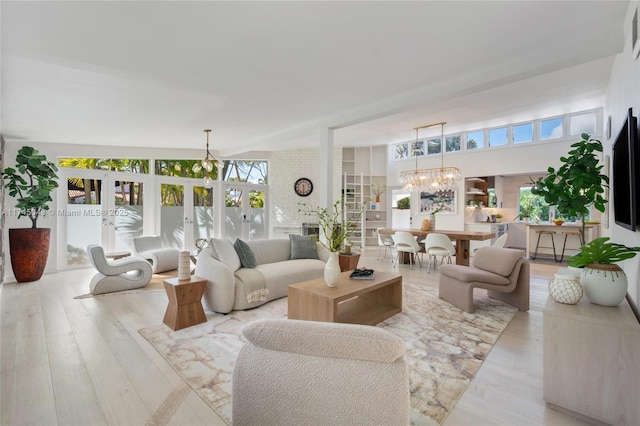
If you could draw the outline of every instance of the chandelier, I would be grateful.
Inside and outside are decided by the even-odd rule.
[[[197,162],[193,165],[192,169],[194,173],[198,173],[202,170],[205,170],[204,183],[206,187],[210,187],[212,183],[212,179],[208,174],[213,170],[214,164],[219,168],[224,167],[221,161],[216,159],[209,151],[209,135],[212,129],[205,129],[204,131],[206,134],[206,154],[204,158],[201,162]]]
[[[454,192],[458,187],[461,176],[460,168],[455,167],[444,167],[444,153],[446,146],[444,142],[444,126],[445,122],[442,122],[414,128],[416,133],[416,141],[412,147],[412,153],[416,159],[416,163],[415,170],[401,172],[400,179],[404,189],[408,191],[421,191],[431,193],[437,196],[443,196],[452,197]],[[420,129],[431,128],[429,127],[441,126],[441,165],[439,168],[423,169],[418,169],[418,160],[417,151],[419,144],[418,133]]]

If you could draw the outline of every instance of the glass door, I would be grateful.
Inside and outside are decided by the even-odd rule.
[[[185,246],[185,222],[190,221],[185,215],[185,186],[181,184],[167,183],[160,183],[160,226],[159,233],[164,247],[173,247],[182,250]]]
[[[196,239],[203,239],[208,240],[213,237],[214,225],[214,206],[213,208],[214,193],[213,189],[200,186],[193,186],[192,194],[193,198],[192,219],[189,219],[192,225],[191,229],[192,235],[188,236],[188,241],[192,242],[187,247],[194,247]]]
[[[234,240],[238,237],[244,240],[249,240],[264,239],[268,237],[268,216],[266,213],[266,186],[254,184],[235,184],[231,183],[225,185],[225,206],[224,233],[229,239]]]
[[[107,226],[113,228],[113,232],[109,232],[107,238],[112,239],[113,243],[108,245],[115,251],[130,251],[133,243],[133,238],[139,236],[143,235],[144,199],[144,183],[120,179],[115,181],[109,195],[112,202],[107,215],[104,219],[108,221]]]

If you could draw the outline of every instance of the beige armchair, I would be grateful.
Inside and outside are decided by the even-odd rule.
[[[518,308],[523,311],[529,310],[530,263],[524,258],[524,251],[490,246],[486,246],[477,250],[473,260],[473,266],[453,265],[440,265],[439,294],[440,298],[467,312],[473,312],[473,288],[483,288],[487,290],[490,297],[503,301]]]
[[[404,357],[405,347],[402,339],[378,327],[360,325],[280,319],[255,321],[245,326],[243,333],[248,341],[242,348],[234,366],[232,385],[233,405],[233,425],[409,425],[410,398],[408,372]]]

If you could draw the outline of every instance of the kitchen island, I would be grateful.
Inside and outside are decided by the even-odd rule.
[[[551,237],[555,246],[556,257],[559,260],[561,256],[565,239],[563,232],[580,232],[582,227],[580,224],[567,222],[560,225],[548,222],[541,222],[537,223],[529,223],[525,224],[527,229],[526,235],[525,256],[530,259],[535,251],[536,245],[538,238],[538,231],[547,231],[552,232]],[[549,236],[543,235],[540,239],[540,244],[537,257],[554,258],[553,247]],[[569,236],[566,240],[566,247],[564,257],[570,256],[578,252],[581,245],[577,236]],[[587,224],[585,227],[585,242],[589,242],[594,239],[600,237],[600,224]]]

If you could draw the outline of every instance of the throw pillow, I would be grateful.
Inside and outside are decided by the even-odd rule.
[[[305,236],[289,234],[290,242],[290,259],[318,259],[316,243],[309,238]]]
[[[237,253],[231,241],[226,238],[210,238],[210,247],[212,255],[218,260],[230,268],[234,272],[240,268],[241,264]]]
[[[241,265],[246,268],[256,268],[256,260],[255,256],[253,252],[247,243],[237,237],[234,243],[234,247],[237,253],[240,260]]]

